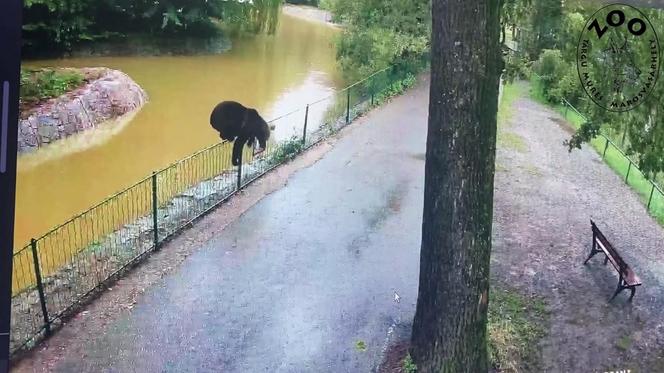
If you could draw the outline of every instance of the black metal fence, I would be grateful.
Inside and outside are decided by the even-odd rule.
[[[242,165],[233,168],[230,157],[232,144],[223,142],[201,150],[151,175],[35,239],[14,254],[14,268],[12,285],[11,348],[12,353],[32,347],[40,338],[48,335],[85,300],[114,278],[192,222],[214,208],[260,176],[334,133],[370,108],[414,82],[414,76],[396,65],[375,73],[330,96],[311,103],[300,109],[272,120],[268,123],[285,128],[292,126],[294,132],[291,138],[279,143],[269,143],[265,152],[256,156],[245,146]]]

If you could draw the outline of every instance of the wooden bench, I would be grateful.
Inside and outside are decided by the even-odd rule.
[[[590,221],[593,235],[592,248],[590,254],[584,263],[584,265],[595,255],[599,253],[604,253],[606,257],[604,262],[605,266],[609,261],[618,273],[619,275],[619,280],[617,288],[610,300],[616,297],[623,289],[631,289],[631,294],[629,300],[631,301],[634,296],[636,288],[642,284],[639,278],[629,266],[622,258],[614,247],[606,238],[591,219]]]

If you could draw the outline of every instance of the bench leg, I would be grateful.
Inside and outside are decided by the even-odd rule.
[[[610,299],[609,302],[613,300],[621,291],[625,289],[624,285],[623,284],[623,279],[624,278],[620,277],[618,285],[616,290],[613,295]]]
[[[600,250],[596,250],[593,246],[593,248],[590,254],[584,262],[583,264],[586,265],[586,264],[592,257],[598,253],[603,252]]]
[[[604,261],[604,265],[606,265],[608,261],[609,258],[608,257],[607,255]]]
[[[618,287],[611,298],[610,298],[609,302],[613,300],[623,289],[622,287]]]
[[[631,290],[631,294],[629,298],[629,300],[631,303],[633,296],[634,298],[636,287],[631,287],[630,290]]]

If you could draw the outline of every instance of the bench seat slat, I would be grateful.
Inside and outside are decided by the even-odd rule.
[[[613,247],[599,230],[597,229],[596,241],[598,245],[604,253],[608,260],[619,273],[621,272],[621,267],[618,263],[618,259],[623,262],[623,278],[627,286],[638,286],[642,284],[640,279],[628,265],[624,261]]]

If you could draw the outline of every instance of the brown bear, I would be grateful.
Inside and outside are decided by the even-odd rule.
[[[239,103],[234,101],[223,101],[216,106],[213,110],[210,117],[210,123],[214,129],[220,133],[220,137],[225,140],[234,142],[232,154],[232,164],[235,166],[240,165],[243,146],[247,144],[251,147],[253,147],[257,138],[260,146],[256,153],[259,153],[265,150],[267,141],[270,135],[270,129],[268,125],[255,109],[246,107]]]

